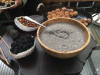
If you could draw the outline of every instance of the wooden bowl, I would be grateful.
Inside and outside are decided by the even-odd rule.
[[[45,22],[42,24],[46,26],[52,24],[52,23],[61,22],[65,22],[78,26],[84,33],[86,38],[86,42],[85,45],[80,48],[76,50],[64,52],[59,51],[51,49],[45,45],[44,45],[40,39],[40,34],[41,32],[44,28],[40,26],[37,31],[37,38],[40,44],[44,51],[48,53],[49,54],[54,57],[66,59],[66,58],[70,58],[76,56],[81,52],[85,49],[83,48],[87,48],[85,47],[89,44],[90,40],[91,36],[90,38],[90,33],[88,29],[85,25],[78,21],[74,19],[66,18],[56,18],[58,19],[53,19],[45,21]]]

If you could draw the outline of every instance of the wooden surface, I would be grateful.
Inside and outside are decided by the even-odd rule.
[[[78,75],[82,70],[86,60],[89,56],[92,51],[92,47],[93,49],[96,45],[96,43],[94,39],[92,37],[90,42],[89,44],[82,53],[77,56],[73,58],[67,59],[61,59],[55,58],[51,56],[44,52],[44,51],[41,47],[37,39],[37,36],[36,38],[36,48],[34,52],[30,55],[24,58],[17,60],[16,60],[10,55],[9,50],[5,45],[4,42],[3,43],[1,39],[0,42],[0,46],[1,46],[3,51],[6,56],[6,57],[10,63],[10,67],[17,69],[19,69],[23,75],[68,75],[66,74],[71,75]],[[7,32],[6,34],[5,32],[5,36],[4,34],[3,39],[7,42],[8,46],[12,47],[11,46],[11,43],[16,39],[12,39]],[[20,32],[20,36],[18,37],[22,36],[26,34],[33,34],[31,35],[36,36],[36,31],[30,32],[24,32],[20,30],[17,27],[16,29]],[[40,22],[41,24],[44,20],[43,16],[30,16],[34,19]],[[16,65],[11,63],[12,60],[16,63],[18,63],[18,65],[16,64]]]
[[[59,58],[64,58],[62,59],[70,58],[76,56],[81,52],[83,51],[85,47],[89,44],[90,40],[90,33],[86,26],[83,26],[85,25],[80,22],[74,19],[64,18],[57,18],[59,19],[49,20],[44,22],[43,25],[47,26],[53,23],[60,22],[65,22],[73,24],[79,27],[84,33],[86,38],[86,42],[84,46],[79,49],[72,51],[63,52],[54,50],[49,48],[45,45],[44,45],[40,39],[40,34],[44,27],[39,27],[37,31],[37,38],[40,44],[44,50],[45,51],[52,56]]]
[[[70,3],[72,2],[76,2],[87,1],[100,1],[100,0],[42,0],[43,3],[47,3],[56,2],[68,2],[68,7],[70,7]]]
[[[100,0],[42,0],[43,3],[56,2],[68,2],[71,1],[69,2],[75,1],[73,2],[77,1],[75,2],[80,1],[100,1]]]

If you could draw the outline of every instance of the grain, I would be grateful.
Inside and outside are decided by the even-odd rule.
[[[52,33],[53,32],[49,30],[45,28],[44,28],[40,35],[40,38],[43,44],[52,49],[59,51],[65,51],[63,52],[75,50],[80,48],[84,45],[86,41],[85,36],[82,30],[78,27],[74,25],[68,23],[64,23],[63,21],[63,23],[61,22],[57,23],[54,23],[48,26],[49,27],[53,30],[57,32],[58,33],[62,32],[63,31],[68,32],[66,33],[70,34],[65,36],[69,36],[68,37],[67,39],[57,37],[56,35]],[[62,33],[60,34],[63,36],[64,36],[66,35]]]

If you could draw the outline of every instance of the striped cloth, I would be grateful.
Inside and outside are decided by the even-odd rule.
[[[14,71],[11,69],[0,60],[0,75],[14,75]]]

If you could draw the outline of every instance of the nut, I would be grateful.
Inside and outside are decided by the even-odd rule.
[[[19,20],[19,22],[25,26],[30,27],[38,27],[38,25],[32,22],[27,20],[23,17],[21,17],[17,20]]]

